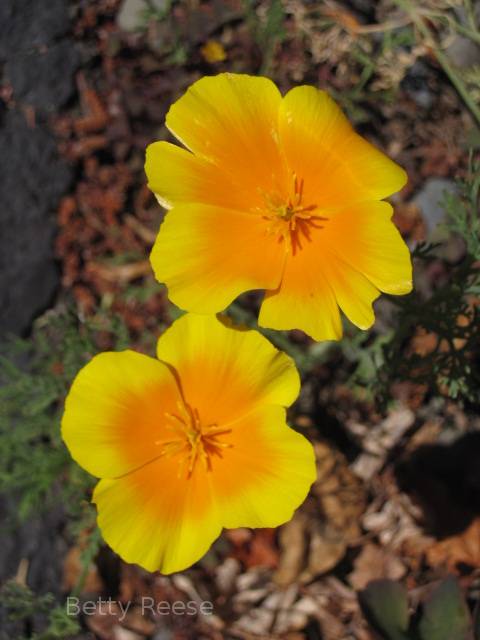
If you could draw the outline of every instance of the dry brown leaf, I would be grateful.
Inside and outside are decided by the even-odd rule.
[[[395,554],[373,543],[369,543],[364,546],[354,562],[354,569],[349,575],[349,583],[358,591],[364,589],[369,582],[376,579],[386,578],[394,580],[398,580],[404,576],[406,572],[405,566]]]
[[[113,600],[111,603],[105,604],[106,603],[101,604],[97,603],[96,610],[92,613],[85,614],[85,622],[87,626],[95,635],[95,637],[101,640],[112,640],[114,637],[114,629],[118,627],[118,620],[123,615],[121,610]]]
[[[337,5],[332,5],[334,6],[324,8],[322,13],[333,20],[352,34],[356,34],[361,27],[361,25],[352,13]]]
[[[97,93],[87,85],[84,74],[78,73],[77,82],[83,109],[88,114],[74,121],[75,130],[79,134],[91,133],[103,130],[106,126],[109,119],[109,115]]]
[[[430,566],[435,567],[443,565],[447,567],[449,571],[458,571],[458,565],[466,565],[473,568],[480,568],[480,517],[476,517],[468,528],[459,534],[446,538],[434,544],[426,550],[426,559]]]
[[[278,551],[276,547],[275,538],[276,533],[275,529],[261,529],[255,531],[250,544],[249,552],[245,560],[248,567],[255,566],[263,566],[273,568],[277,567],[278,563]]]
[[[153,245],[155,241],[157,236],[157,232],[153,231],[140,222],[137,218],[131,215],[127,214],[125,217],[125,223],[149,246]]]
[[[257,530],[237,529],[226,531],[226,536],[234,547],[232,555],[239,561],[248,568],[258,566],[262,566],[272,568],[276,568],[278,564],[278,550],[276,544],[276,529],[255,529]]]
[[[135,633],[141,635],[142,639],[145,636],[151,636],[155,630],[155,623],[150,620],[146,614],[142,611],[142,607],[138,606],[130,606],[123,619],[122,620],[122,625]]]
[[[426,237],[426,226],[419,208],[415,203],[399,203],[395,208],[393,219],[393,221],[403,236],[417,242],[425,241]]]
[[[149,260],[143,260],[137,262],[120,265],[106,265],[94,262],[90,263],[86,266],[86,271],[91,275],[97,275],[109,282],[123,284],[143,276],[151,274],[151,266]]]
[[[80,576],[83,570],[83,567],[81,559],[82,549],[81,545],[77,545],[69,550],[65,558],[63,566],[63,572],[62,589],[66,592],[71,592],[77,584]],[[82,593],[101,593],[104,588],[103,582],[98,572],[96,565],[91,563],[88,568],[84,584],[83,583]]]
[[[387,417],[374,427],[370,427],[361,423],[351,422],[348,425],[350,429],[361,441],[363,452],[355,461],[352,466],[354,473],[364,480],[370,480],[384,465],[388,453],[398,444],[415,420],[415,415],[411,410],[403,406],[399,407],[391,411]]]
[[[313,486],[310,495],[291,521],[280,529],[280,543],[281,551],[278,570],[274,578],[277,584],[287,585],[299,580],[305,583],[317,576],[330,570],[341,560],[347,548],[360,534],[359,522],[365,508],[366,500],[363,484],[351,471],[344,456],[325,443],[315,443],[315,450],[317,461],[317,480]]]

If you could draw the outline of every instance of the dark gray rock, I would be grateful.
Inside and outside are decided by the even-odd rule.
[[[1,518],[0,533],[2,541],[0,548],[0,580],[2,585],[14,578],[19,570],[21,562],[26,563],[28,586],[35,592],[39,594],[51,593],[60,603],[63,571],[63,560],[67,551],[67,543],[62,534],[66,517],[61,506],[53,508],[20,524],[14,518],[18,505],[12,496],[0,496],[0,514]],[[9,620],[6,609],[0,604],[0,640],[25,637],[25,622]],[[45,615],[34,611],[28,623],[36,632],[45,629],[47,623]]]
[[[472,67],[480,64],[480,46],[467,37],[456,34],[446,49],[445,52],[455,66],[461,69]],[[454,7],[455,17],[456,21],[465,27],[470,27],[468,18],[465,7]],[[480,19],[480,2],[472,2],[472,7],[475,15],[477,23]]]
[[[12,86],[15,98],[38,109],[52,111],[64,105],[72,95],[74,88],[74,74],[79,64],[79,56],[71,40],[63,40],[41,51],[36,50],[14,56],[8,60],[5,66],[5,74]]]
[[[66,33],[69,28],[68,0],[0,0],[0,58],[7,59],[17,55],[22,52],[47,44]]]
[[[462,69],[471,67],[480,64],[480,47],[468,38],[462,36],[456,35],[451,43],[446,50],[446,53],[454,64],[456,66]]]
[[[429,78],[431,73],[429,67],[422,60],[417,60],[408,71],[401,83],[402,88],[416,103],[420,107],[426,110],[430,109],[434,101],[434,95],[429,86]]]
[[[50,134],[40,126],[31,128],[20,113],[8,112],[0,124],[0,231],[0,334],[7,332],[21,333],[27,329],[32,319],[50,303],[59,281],[54,262],[52,245],[55,228],[54,213],[60,197],[68,188],[71,177],[70,168],[58,157],[55,142]]]

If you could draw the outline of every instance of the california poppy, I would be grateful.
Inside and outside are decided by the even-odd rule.
[[[181,308],[204,315],[222,311],[242,292],[255,289],[267,290],[259,315],[259,325],[276,329],[301,329],[317,340],[341,338],[342,330],[339,307],[356,326],[365,329],[374,324],[373,301],[383,292],[398,295],[408,293],[412,287],[411,262],[408,249],[391,220],[392,206],[381,200],[399,190],[406,182],[406,172],[355,132],[335,102],[326,93],[311,86],[296,86],[283,97],[268,78],[226,73],[199,79],[170,107],[165,124],[186,149],[166,142],[155,142],[147,148],[146,169],[149,186],[163,206],[169,208],[150,257],[157,280],[166,283],[171,300]]]
[[[158,340],[157,359],[131,351],[103,353],[94,357],[78,374],[67,397],[62,424],[63,437],[74,459],[89,472],[100,478],[93,495],[98,511],[98,524],[107,543],[126,561],[137,563],[147,569],[169,573],[182,570],[201,558],[224,527],[274,527],[287,521],[306,496],[315,476],[314,454],[310,443],[285,423],[285,407],[293,402],[299,392],[299,377],[293,361],[275,348],[255,330],[241,330],[226,326],[214,316],[198,316],[187,314],[176,321]]]

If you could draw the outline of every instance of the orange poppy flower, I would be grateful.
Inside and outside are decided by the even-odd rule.
[[[299,377],[293,361],[275,348],[257,332],[229,328],[213,316],[194,316],[187,314],[175,322],[158,340],[157,359],[131,351],[98,354],[78,373],[67,398],[62,424],[62,435],[74,459],[89,472],[101,479],[92,495],[98,510],[98,524],[107,543],[126,561],[137,563],[147,569],[169,573],[182,570],[201,558],[224,527],[274,527],[287,521],[306,496],[315,476],[314,454],[310,442],[285,424],[285,407],[293,402],[299,392]]]
[[[301,329],[317,340],[341,338],[342,330],[339,307],[356,326],[365,329],[374,324],[373,301],[383,292],[398,295],[408,293],[412,286],[411,263],[408,250],[391,220],[392,206],[380,200],[399,190],[407,180],[403,170],[355,132],[337,105],[326,93],[309,86],[298,86],[283,96],[268,78],[226,73],[197,80],[170,109],[165,124],[188,150],[166,142],[155,142],[147,148],[146,171],[150,188],[168,211],[151,254],[151,262],[157,279],[167,284],[171,300],[181,308],[204,315],[224,310],[240,293],[255,289],[267,290],[260,312],[259,325],[276,329]]]

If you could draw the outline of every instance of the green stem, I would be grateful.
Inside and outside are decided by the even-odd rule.
[[[237,303],[233,303],[229,308],[228,313],[235,322],[257,330],[268,339],[279,349],[285,352],[293,358],[301,374],[305,374],[309,371],[317,364],[325,361],[330,351],[337,343],[329,341],[318,343],[312,347],[306,349],[296,345],[289,338],[287,332],[275,331],[257,326],[256,318],[251,312],[243,308]]]
[[[446,56],[437,45],[429,28],[415,10],[410,1],[411,0],[395,0],[396,4],[410,15],[413,22],[427,43],[431,46],[440,65],[452,84],[455,88],[474,118],[480,128],[480,109],[470,94],[467,87]]]
[[[477,31],[476,17],[475,12],[475,8],[472,2],[472,0],[464,0],[467,17],[468,20],[473,31]]]
[[[76,597],[80,596],[84,588],[91,564],[97,554],[102,542],[101,534],[99,529],[96,527],[90,534],[86,545],[81,554],[81,571],[78,577],[75,585],[72,591],[72,596]]]
[[[462,25],[454,20],[448,21],[457,32],[467,37],[475,43],[480,45],[480,32],[471,29]]]

